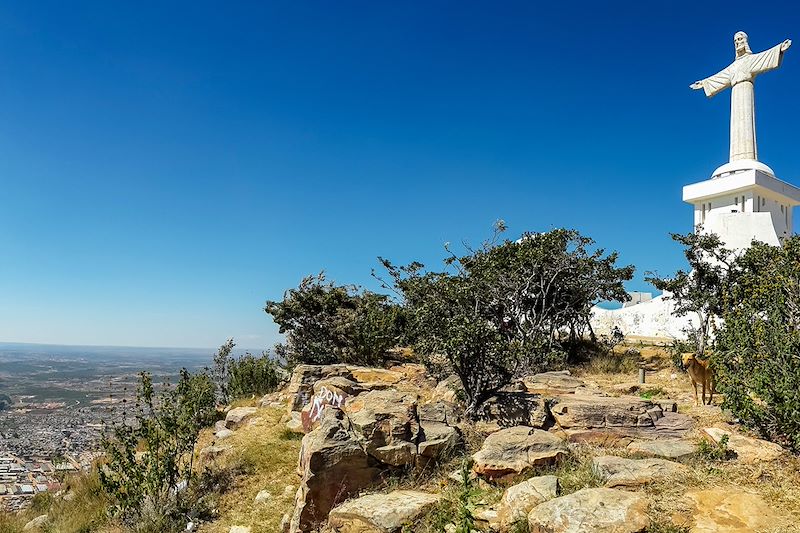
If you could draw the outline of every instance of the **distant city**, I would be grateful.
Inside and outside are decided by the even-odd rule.
[[[60,490],[61,473],[88,469],[99,454],[100,439],[105,427],[125,418],[125,400],[135,396],[139,372],[146,370],[153,374],[154,383],[173,381],[181,367],[195,371],[211,364],[214,349],[143,348],[45,345],[0,343],[0,510],[15,510],[24,506],[36,493]]]

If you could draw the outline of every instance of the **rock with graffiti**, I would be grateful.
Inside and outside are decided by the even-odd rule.
[[[326,408],[332,407],[340,409],[343,405],[348,396],[345,392],[330,388],[325,385],[321,385],[315,388],[316,392],[311,398],[309,403],[301,410],[301,419],[303,430],[308,432],[318,425]]]

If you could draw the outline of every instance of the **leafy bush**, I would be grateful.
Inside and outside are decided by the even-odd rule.
[[[757,429],[766,437],[796,451],[800,449],[800,341],[800,237],[787,238],[781,248],[756,243],[739,258],[737,276],[727,295],[726,306],[712,361],[715,367],[719,390],[724,393],[724,406],[745,423]]]
[[[185,524],[185,517],[191,510],[192,500],[185,497],[186,489],[197,477],[193,469],[194,452],[200,429],[214,420],[216,414],[214,385],[210,377],[205,374],[192,375],[183,368],[178,383],[173,387],[168,385],[157,395],[149,373],[141,374],[132,421],[126,419],[114,426],[111,435],[103,437],[102,445],[106,455],[106,461],[99,470],[100,483],[111,499],[111,511],[134,530],[143,532],[170,531]]]
[[[718,443],[710,441],[706,439],[701,439],[698,444],[697,456],[707,461],[716,462],[727,460],[732,458],[735,454],[728,447],[728,435],[723,435]]]
[[[566,346],[576,344],[588,327],[591,307],[598,300],[623,300],[627,298],[622,282],[632,277],[633,267],[615,268],[616,254],[605,255],[603,250],[587,251],[593,241],[571,230],[554,230],[548,233],[526,234],[519,240],[496,243],[497,237],[505,228],[500,222],[494,240],[460,258],[452,253],[445,259],[445,272],[425,272],[421,263],[398,267],[384,259],[380,259],[391,276],[394,289],[403,296],[408,322],[408,338],[413,341],[416,353],[425,354],[427,365],[443,356],[462,383],[467,401],[467,416],[474,416],[481,403],[517,375],[556,368],[565,364],[567,359]]]
[[[326,281],[324,273],[303,279],[298,287],[287,291],[282,301],[267,301],[265,310],[279,327],[279,332],[286,335],[287,344],[278,348],[279,353],[285,354],[290,363],[327,364],[342,362],[370,366],[380,365],[387,359],[389,350],[397,346],[403,331],[403,313],[399,306],[391,302],[388,296],[367,291],[351,285],[341,286]]]
[[[280,386],[280,379],[279,374],[282,370],[278,362],[265,352],[259,357],[246,353],[238,358],[231,355],[235,343],[232,338],[225,342],[214,356],[214,363],[213,376],[221,401],[226,404],[237,398],[266,394],[274,391]]]

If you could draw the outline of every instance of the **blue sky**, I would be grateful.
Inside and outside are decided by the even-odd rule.
[[[735,2],[569,2],[559,6],[529,2],[100,2],[0,2],[0,341],[120,345],[214,347],[233,335],[244,347],[265,348],[277,340],[277,331],[261,307],[308,274],[325,269],[333,280],[375,286],[369,275],[379,255],[400,263],[415,260],[437,267],[444,241],[480,243],[498,217],[508,222],[510,236],[557,227],[575,227],[638,268],[631,290],[647,288],[640,278],[647,269],[667,274],[683,264],[667,233],[691,230],[691,208],[681,202],[681,186],[704,178],[727,159],[729,92],[709,100],[687,85],[726,66],[733,59],[732,33],[747,30],[754,52],[800,35],[800,10],[791,2],[767,7]],[[758,154],[783,180],[800,182],[797,127],[800,122],[800,40],[787,53],[783,67],[756,80]]]

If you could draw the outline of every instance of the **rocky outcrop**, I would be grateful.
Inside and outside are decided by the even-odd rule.
[[[772,461],[784,455],[786,452],[780,445],[760,439],[751,438],[722,429],[713,427],[703,429],[703,436],[709,440],[717,444],[722,443],[723,438],[727,437],[726,447],[736,454],[736,460],[743,463],[749,464]]]
[[[394,533],[411,524],[438,502],[440,496],[411,490],[397,490],[387,494],[372,494],[348,501],[340,505],[331,511],[327,529],[333,533]]]
[[[536,395],[523,392],[498,392],[483,403],[479,409],[477,415],[479,419],[487,423],[496,424],[496,429],[518,426],[527,426],[537,428],[545,428],[549,425],[550,417],[544,398],[540,395]]]
[[[609,397],[592,396],[561,396],[554,399],[551,411],[558,425],[562,428],[605,428],[628,427],[653,427],[656,421],[664,416],[660,406],[649,401],[635,396]]]
[[[367,453],[361,444],[360,440],[342,411],[331,409],[324,413],[319,427],[306,435],[303,439],[298,470],[301,476],[301,484],[295,497],[295,506],[289,529],[293,533],[311,531],[325,521],[330,511],[338,504],[374,483],[379,477],[382,469],[379,462]]]
[[[641,533],[649,526],[650,521],[647,515],[648,503],[644,496],[615,489],[601,488],[584,489],[569,495],[553,499],[536,506],[528,515],[530,533],[588,533],[592,532]]]
[[[525,377],[520,380],[527,392],[551,396],[555,395],[576,394],[581,394],[589,392],[589,389],[583,381],[571,375],[567,369],[563,371],[554,371],[541,373]]]
[[[747,533],[757,531],[778,531],[776,522],[779,516],[775,511],[768,506],[760,496],[744,492],[740,489],[735,487],[687,492],[687,498],[692,505],[692,533]]]
[[[602,456],[593,459],[592,466],[595,473],[603,480],[606,487],[634,487],[687,473],[689,468],[678,463],[661,459],[630,459],[613,456]]]
[[[374,456],[379,448],[404,443],[416,444],[419,433],[419,424],[416,413],[418,397],[414,394],[405,393],[390,389],[388,390],[375,390],[367,392],[348,400],[343,409],[347,413],[355,431],[363,442],[367,452]]]
[[[569,452],[563,440],[551,433],[545,431],[524,426],[519,426],[499,431],[488,436],[484,442],[482,447],[473,457],[474,463],[473,468],[476,473],[485,477],[492,479],[520,474],[534,466],[554,464],[566,457]]]
[[[497,509],[497,519],[501,531],[507,531],[519,521],[526,520],[529,512],[537,505],[556,497],[558,492],[558,477],[550,475],[531,478],[523,482],[508,488],[503,495]]]

